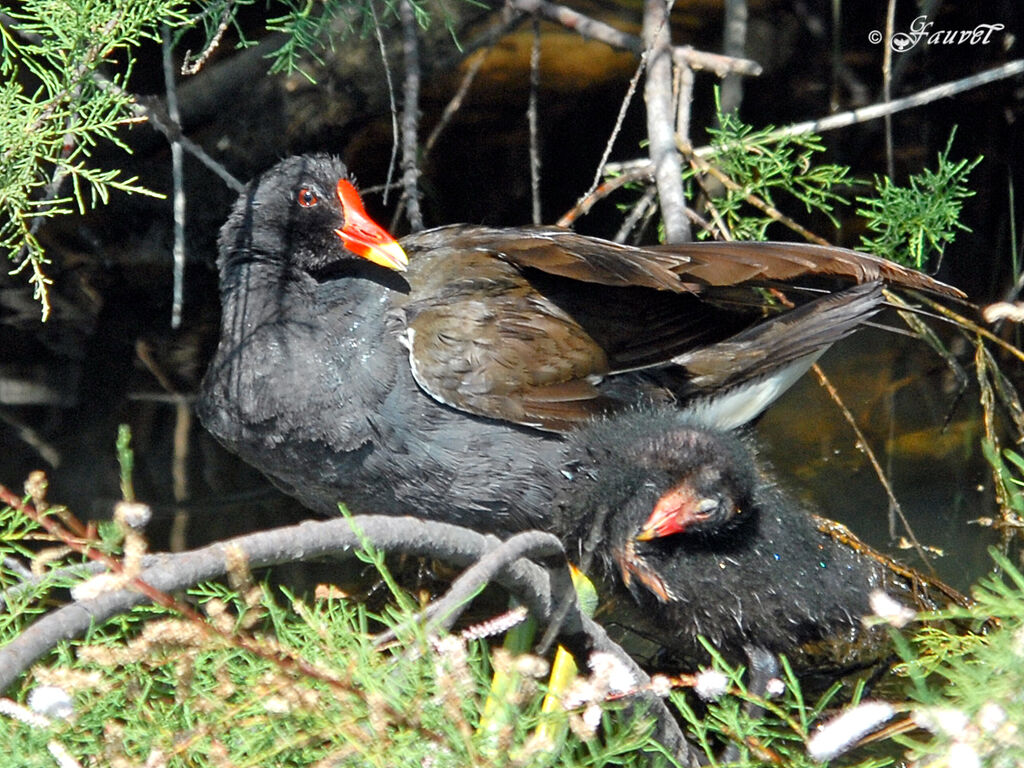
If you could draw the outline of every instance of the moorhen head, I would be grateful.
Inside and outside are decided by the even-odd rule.
[[[716,428],[731,428],[754,418],[802,374],[828,346],[851,332],[883,304],[878,280],[948,294],[958,292],[910,269],[844,249],[782,243],[699,243],[676,246],[629,247],[551,227],[499,229],[458,224],[408,235],[398,245],[366,216],[341,163],[325,154],[288,158],[252,181],[234,206],[220,236],[221,339],[201,388],[197,409],[203,424],[225,445],[311,509],[334,515],[341,500],[354,511],[423,515],[499,532],[544,525],[572,452],[561,436],[598,416],[653,403],[669,404]],[[835,293],[809,293],[806,286],[826,280],[855,285]]]
[[[598,479],[564,491],[556,504],[555,527],[575,561],[590,562],[596,587],[611,604],[610,619],[675,663],[689,665],[708,661],[698,637],[703,635],[731,661],[742,664],[755,648],[790,657],[798,669],[819,671],[849,667],[881,658],[886,638],[885,630],[867,630],[860,619],[870,613],[869,596],[877,589],[920,609],[934,609],[964,599],[948,588],[897,564],[857,541],[844,527],[804,511],[758,462],[753,446],[740,436],[692,424],[677,412],[657,408],[596,421],[569,438],[579,446],[578,474]]]
[[[240,264],[260,260],[275,262],[286,275],[296,279],[317,275],[341,262],[352,261],[358,257],[394,270],[404,270],[409,260],[391,235],[368,216],[358,192],[349,180],[343,164],[326,156],[313,155],[286,158],[262,177],[252,180],[233,207],[219,237],[220,259],[218,263],[223,278],[227,280],[236,275]]]

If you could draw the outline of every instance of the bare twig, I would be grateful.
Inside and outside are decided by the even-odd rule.
[[[187,531],[190,514],[185,503],[188,497],[188,465],[192,419],[192,403],[177,390],[173,382],[154,357],[151,345],[140,339],[135,344],[136,356],[170,397],[167,401],[173,406],[175,415],[171,472],[173,496],[175,502],[168,546],[171,552],[183,551],[187,546]]]
[[[441,134],[461,107],[468,92],[493,47],[492,45],[474,57],[469,65],[463,78],[456,92],[446,105],[437,123],[431,131],[424,145],[424,157],[430,153]]]
[[[602,42],[612,47],[631,51],[640,54],[646,49],[641,38],[618,29],[565,6],[545,0],[507,0],[508,7],[526,14],[537,14],[568,29],[576,31],[585,37]],[[711,71],[721,78],[730,73],[754,76],[761,75],[762,67],[753,60],[695,50],[690,46],[677,46],[672,53],[681,57],[694,69]]]
[[[5,690],[37,659],[49,651],[57,642],[82,635],[89,627],[156,597],[165,604],[171,591],[219,577],[227,573],[228,549],[244,553],[251,568],[324,557],[351,555],[364,540],[385,551],[398,551],[414,556],[436,557],[463,568],[476,562],[501,544],[497,538],[452,525],[404,517],[363,516],[314,522],[246,535],[188,552],[150,559],[135,582],[146,587],[146,594],[131,588],[111,591],[66,606],[43,617],[0,650],[0,691]],[[537,564],[521,559],[505,566],[493,578],[520,599],[543,624],[553,619],[557,595],[552,592],[549,574]],[[649,678],[597,624],[580,613],[578,607],[568,613],[563,629],[563,644],[577,656],[597,650],[611,652],[628,667],[641,686],[649,685]],[[661,698],[641,691],[637,697],[656,719],[658,740],[690,765],[696,758]],[[332,685],[343,684],[304,660],[275,654],[274,659]],[[268,652],[233,634],[230,642],[265,656]],[[551,542],[544,539],[540,545],[551,552]],[[198,617],[204,627],[216,632],[212,625]],[[10,503],[10,492],[4,492],[3,503]],[[20,507],[20,499],[12,499]]]
[[[628,184],[640,181],[650,181],[650,169],[645,167],[637,170],[627,172],[612,178],[601,184],[578,201],[575,206],[564,214],[557,222],[557,226],[568,227],[577,219],[587,214],[596,203],[607,197],[616,190]]]
[[[605,23],[591,18],[564,6],[544,0],[508,0],[509,7],[526,14],[534,14],[559,24],[568,29],[576,31],[585,37],[600,41],[614,47],[640,53],[643,49],[643,44],[638,37],[621,31]]]
[[[173,449],[171,469],[173,495],[175,503],[174,515],[169,536],[169,546],[172,551],[183,551],[187,548],[190,514],[185,504],[189,495],[189,477],[188,466],[193,418],[191,406],[180,401],[174,406],[175,417],[173,437]]]
[[[421,230],[424,226],[420,204],[417,128],[419,121],[419,102],[421,78],[415,11],[410,0],[400,0],[398,6],[403,35],[403,56],[406,70],[403,91],[404,101],[401,120],[403,184],[405,202],[410,225],[413,231]]]
[[[687,213],[692,223],[696,225],[713,237],[725,240],[730,240],[732,235],[722,235],[716,231],[707,220],[691,208],[687,208]]]
[[[647,61],[644,93],[647,110],[647,133],[649,148],[665,231],[665,243],[684,243],[691,239],[690,223],[685,214],[686,203],[682,183],[682,160],[676,148],[672,103],[672,57],[669,30],[669,12],[672,4],[666,0],[644,0],[643,30]]]
[[[450,123],[453,117],[463,105],[466,95],[498,40],[514,28],[521,20],[520,15],[510,15],[503,23],[496,26],[484,35],[482,40],[471,46],[476,54],[472,57],[458,88],[445,107],[437,123],[433,128],[423,146],[423,158],[428,157],[440,136]]]
[[[759,76],[763,71],[761,65],[753,60],[726,55],[706,52],[697,50],[687,45],[677,46],[673,49],[673,55],[683,60],[693,69],[713,72],[717,76],[722,78],[732,74],[752,76]]]
[[[170,141],[172,162],[173,196],[172,204],[173,214],[173,279],[171,327],[176,330],[181,324],[183,300],[185,261],[185,222],[186,210],[183,173],[183,152],[179,135]],[[168,115],[173,125],[180,126],[181,122],[171,53],[171,31],[165,24],[162,29],[162,60]]]
[[[725,0],[724,11],[723,48],[725,55],[740,58],[745,50],[748,17],[747,0]],[[722,78],[720,90],[720,101],[722,112],[726,114],[738,110],[742,102],[743,86],[741,77],[736,74],[729,74]]]
[[[190,50],[186,50],[180,70],[181,75],[190,76],[197,74],[211,55],[219,46],[222,38],[234,15],[234,0],[228,0],[223,7],[216,31],[206,46],[197,57],[192,58]],[[207,13],[209,9],[203,11],[201,15]]]
[[[630,234],[648,215],[655,203],[657,193],[655,187],[651,186],[646,189],[641,197],[624,218],[622,223],[613,240],[620,243],[624,243]]]
[[[675,55],[679,49],[674,49],[673,55],[674,71],[674,88],[676,108],[676,134],[689,144],[693,88],[695,81],[694,70],[683,57]]]
[[[923,294],[915,294],[915,298],[926,305],[936,313],[962,329],[980,336],[1003,349],[1004,351],[1024,363],[1024,351],[996,335],[988,329]],[[888,291],[886,291],[887,300],[897,306],[908,306],[897,296]]]
[[[377,13],[375,3],[371,1],[368,5],[373,21],[374,31],[383,66],[387,86],[393,137],[391,153],[383,187],[382,203],[387,206],[389,193],[391,188],[400,138],[400,133],[398,119],[398,111],[386,46]]]
[[[782,138],[823,132],[865,122],[908,109],[920,106],[982,86],[1024,73],[1024,59],[1019,59],[981,73],[929,88],[907,97],[864,107],[815,120],[792,124],[769,134],[767,139],[774,140]],[[628,171],[643,171],[650,179],[654,166],[650,159],[644,158],[618,163],[611,163],[606,166],[607,173],[622,173]],[[696,156],[704,158],[716,151],[715,147],[707,145],[693,149]]]
[[[812,369],[818,378],[820,383],[840,410],[844,418],[854,431],[860,448],[868,459],[885,492],[892,510],[896,513],[904,527],[908,538],[924,565],[935,575],[935,570],[923,547],[917,539],[884,471],[868,441],[857,423],[856,419],[843,402],[839,394],[818,364],[814,363]]]
[[[151,126],[170,141],[176,140],[183,149],[223,180],[228,187],[237,193],[244,191],[244,184],[235,177],[219,162],[213,158],[200,146],[183,134],[178,124],[170,119],[157,99],[140,97],[135,100],[131,108],[133,113],[142,120],[148,121]],[[121,90],[117,85],[108,80],[97,78],[102,87]]]
[[[13,556],[4,556],[2,562],[3,567],[17,576],[23,582],[32,580],[36,578],[34,574],[29,569],[25,567]],[[2,598],[0,596],[0,605],[3,605]]]
[[[56,584],[62,580],[70,582],[82,581],[88,578],[109,571],[108,565],[97,561],[90,561],[42,571],[38,574],[29,572],[22,576],[23,566],[19,570],[19,581],[0,592],[0,610],[4,610],[13,602],[36,589],[44,582]],[[160,555],[148,554],[141,557],[141,564],[144,569],[160,563]],[[4,558],[4,566],[13,570],[12,565],[13,558]]]
[[[974,364],[979,390],[979,401],[982,411],[985,439],[998,457],[1001,453],[1000,439],[995,423],[995,396],[991,382],[987,375],[991,358],[980,339],[975,342]],[[998,462],[992,464],[993,485],[1003,524],[1000,531],[1002,548],[1005,553],[1013,533],[1013,527],[1007,524],[1012,509],[1006,496],[1005,482],[1000,477]]]
[[[456,578],[443,596],[431,603],[420,618],[426,618],[428,632],[449,631],[457,620],[466,604],[487,584],[493,581],[505,569],[521,558],[533,559],[560,556],[560,567],[566,567],[564,550],[559,540],[552,534],[539,531],[528,531],[513,536],[494,547]],[[377,642],[385,642],[394,636],[394,631],[389,631],[381,636]]]
[[[60,451],[54,444],[50,442],[35,428],[12,415],[6,408],[0,411],[0,421],[8,425],[17,435],[19,439],[35,451],[41,459],[47,463],[50,467],[55,469],[59,467],[62,461],[62,456]]]
[[[707,183],[706,175],[698,172],[694,176],[694,180],[701,188],[706,196],[702,206],[710,213],[711,222],[705,220],[697,224],[716,239],[730,241],[734,239],[719,210],[714,201],[714,194]],[[697,168],[695,157],[691,154],[686,156],[691,167]]]
[[[592,199],[601,184],[602,173],[615,141],[622,128],[628,108],[634,96],[641,76],[645,67],[646,57],[641,57],[639,64],[630,81],[620,106],[613,129],[607,141],[601,158],[597,166],[592,184],[588,190],[581,196],[574,209],[583,212],[575,215],[570,211],[563,215],[558,224],[562,226],[569,226],[579,215],[583,215],[600,197]]]
[[[532,222],[536,226],[542,224],[542,217],[540,191],[541,175],[541,154],[538,118],[538,101],[540,81],[540,52],[541,34],[539,17],[534,16],[532,23],[533,38],[531,48],[529,90],[529,100],[527,113],[529,132],[529,142]]]
[[[895,20],[895,0],[889,0],[887,6],[885,36],[883,46],[883,56],[882,71],[883,81],[882,86],[883,90],[882,95],[884,103],[891,101],[892,93],[892,42]],[[887,175],[890,179],[895,178],[892,113],[884,115],[884,133]]]

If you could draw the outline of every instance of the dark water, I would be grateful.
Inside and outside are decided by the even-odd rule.
[[[968,387],[960,396],[945,363],[919,341],[868,328],[834,347],[822,360],[822,366],[861,429],[891,485],[912,532],[922,546],[939,550],[944,554],[929,559],[937,574],[956,588],[964,589],[993,566],[986,549],[999,541],[995,531],[970,521],[997,514],[991,474],[979,445],[983,432],[976,384]],[[915,551],[899,547],[899,539],[908,537],[906,528],[896,516],[891,530],[889,498],[864,452],[860,448],[854,431],[812,371],[784,396],[757,425],[765,456],[772,462],[782,482],[816,511],[846,524],[862,539],[907,564],[928,570]],[[883,321],[898,325],[898,319],[885,316]]]

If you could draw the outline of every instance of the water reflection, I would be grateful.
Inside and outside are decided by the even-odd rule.
[[[876,329],[866,329],[845,340],[822,359],[822,366],[866,437],[887,477],[915,536],[922,545],[943,551],[944,556],[931,559],[939,576],[962,590],[992,567],[986,548],[999,542],[996,532],[969,521],[997,514],[991,477],[979,444],[983,433],[976,385],[970,387],[958,398],[956,385],[941,359],[919,341]],[[812,372],[787,393],[757,425],[765,456],[788,487],[823,514],[843,522],[868,543],[919,569],[922,561],[912,550],[900,549],[899,538],[906,538],[906,529],[894,514],[891,528],[888,497],[864,453],[858,448],[855,433]]]

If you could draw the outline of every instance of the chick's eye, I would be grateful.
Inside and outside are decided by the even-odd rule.
[[[319,198],[314,191],[308,188],[303,188],[299,190],[297,197],[299,204],[304,207],[311,207],[315,205],[319,202]]]

